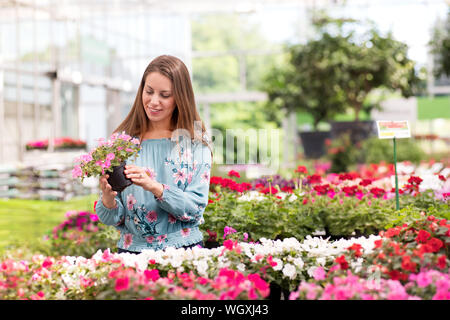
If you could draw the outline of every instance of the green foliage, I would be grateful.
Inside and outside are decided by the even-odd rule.
[[[335,196],[331,199],[328,195],[320,196],[300,195],[298,188],[293,195],[289,195],[283,200],[274,195],[266,195],[260,194],[251,201],[239,200],[239,194],[223,190],[218,187],[219,200],[208,205],[204,214],[205,224],[202,225],[206,241],[208,237],[206,230],[217,232],[219,242],[223,241],[223,231],[226,225],[236,229],[238,238],[242,239],[243,233],[247,232],[254,241],[264,237],[270,239],[294,237],[300,239],[321,230],[326,232],[326,236],[339,237],[346,237],[376,234],[386,228],[410,222],[421,217],[422,212],[442,218],[450,219],[450,204],[435,200],[433,192],[424,192],[414,197],[406,194],[400,196],[400,204],[401,210],[395,211],[395,198],[388,200],[366,196],[359,200],[355,197]]]
[[[445,75],[450,77],[450,5],[449,7],[447,17],[445,22],[436,24],[433,30],[433,35],[430,44],[432,48],[432,53],[434,53],[436,57],[436,64],[434,70],[434,76],[439,77]]]
[[[360,147],[360,143],[353,144],[351,140],[350,134],[342,134],[339,138],[332,141],[327,147],[327,158],[331,161],[331,165],[330,172],[337,173],[346,172],[350,166],[354,165],[360,160],[361,156]]]
[[[379,139],[376,137],[372,137],[362,142],[361,154],[363,155],[362,161],[365,163],[379,163],[383,161],[393,162],[393,141],[390,139]],[[426,157],[425,153],[413,139],[397,139],[397,162],[406,161],[410,161],[414,163],[418,163]]]
[[[97,215],[87,211],[68,211],[65,215],[67,219],[53,228],[52,231],[48,231],[45,237],[33,246],[33,250],[42,254],[55,257],[64,256],[82,256],[88,259],[99,250],[105,250],[109,248],[112,252],[116,250],[116,244],[119,239],[120,234],[114,227],[105,225],[99,221]]]
[[[369,111],[375,105],[365,103],[369,93],[378,88],[384,88],[392,90],[399,90],[404,97],[412,96],[415,88],[421,80],[415,75],[414,62],[407,58],[407,45],[393,39],[391,34],[384,36],[380,34],[376,28],[372,27],[361,34],[356,33],[357,27],[347,32],[347,25],[356,22],[342,19],[332,20],[324,15],[314,22],[317,30],[317,38],[310,40],[305,44],[294,45],[289,47],[289,65],[282,68],[274,68],[267,78],[266,90],[273,105],[283,107],[288,110],[296,110],[308,112],[313,118],[313,124],[316,131],[319,122],[329,120],[351,107],[354,111],[355,117],[358,121],[360,111]]]

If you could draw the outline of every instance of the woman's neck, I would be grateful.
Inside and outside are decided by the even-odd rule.
[[[172,131],[168,129],[159,130],[151,129],[145,133],[144,134],[141,140],[150,139],[171,138],[172,134]]]

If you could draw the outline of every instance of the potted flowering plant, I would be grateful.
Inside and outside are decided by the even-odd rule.
[[[99,139],[99,145],[87,154],[82,155],[75,160],[75,165],[71,175],[75,178],[81,178],[82,182],[85,177],[105,175],[103,174],[109,173],[108,183],[112,186],[112,190],[117,191],[121,191],[133,183],[124,174],[125,161],[129,158],[133,156],[137,157],[140,147],[140,143],[139,139],[129,136],[123,132],[120,134],[115,132],[106,142],[103,138]]]

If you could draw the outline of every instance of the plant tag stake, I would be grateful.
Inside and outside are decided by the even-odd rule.
[[[377,121],[378,135],[379,139],[393,139],[393,147],[395,175],[396,204],[396,210],[399,210],[399,193],[398,186],[397,163],[396,140],[398,138],[410,138],[411,136],[409,124],[407,120],[397,121],[386,121]]]

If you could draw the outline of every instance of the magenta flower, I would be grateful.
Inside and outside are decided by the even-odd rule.
[[[224,239],[230,234],[238,232],[233,228],[228,226],[227,225],[224,229],[224,234],[223,239]]]

